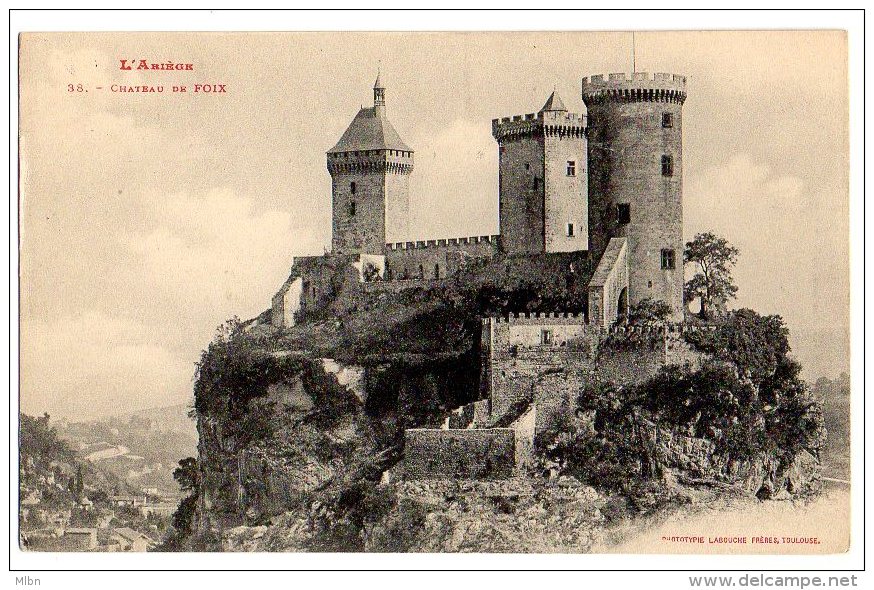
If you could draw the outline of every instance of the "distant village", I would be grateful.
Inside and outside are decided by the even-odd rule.
[[[128,447],[117,442],[142,439],[151,431],[155,438],[166,438],[166,433],[156,429],[155,423],[142,423],[132,419],[125,422],[84,422],[69,424],[62,420],[49,424],[47,416],[36,418],[22,415],[23,436],[20,469],[20,545],[25,550],[52,551],[143,552],[154,548],[163,537],[177,507],[180,495],[172,478],[173,464],[131,453]]]

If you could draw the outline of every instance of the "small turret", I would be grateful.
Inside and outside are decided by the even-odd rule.
[[[381,74],[378,70],[378,74],[373,88],[374,94],[374,108],[377,115],[382,117],[385,113],[385,88],[381,80]]]
[[[544,105],[540,112],[567,112],[567,109],[564,104],[560,97],[555,90],[554,90]]]

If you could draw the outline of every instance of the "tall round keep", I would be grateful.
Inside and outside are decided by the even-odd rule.
[[[590,251],[596,261],[601,259],[610,238],[626,238],[628,257],[628,292],[625,301],[632,306],[647,298],[664,301],[670,305],[674,322],[682,320],[683,312],[682,107],[686,97],[686,76],[659,73],[653,74],[639,72],[631,74],[596,75],[582,80],[582,98],[587,108],[589,176],[589,221]]]

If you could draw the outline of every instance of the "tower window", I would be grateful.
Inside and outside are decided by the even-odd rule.
[[[616,211],[617,223],[622,224],[630,224],[630,204],[625,203],[621,203],[616,205]]]
[[[355,216],[356,214],[356,203],[355,201],[351,201],[349,206],[349,210],[350,216]]]
[[[354,195],[355,193],[356,195],[357,187],[355,181],[350,184],[350,193]]]
[[[530,163],[525,163],[525,169],[526,171],[530,170]]]
[[[575,233],[575,228],[573,223],[568,223],[567,226],[567,236],[570,237],[574,237]]]
[[[662,175],[668,177],[673,176],[673,160],[672,156],[668,155],[663,155],[661,158],[661,171]]]
[[[661,268],[664,270],[675,270],[675,251],[672,249],[661,249]]]
[[[575,176],[576,172],[575,161],[567,161],[567,176]]]
[[[673,114],[666,112],[662,114],[662,128],[673,128]]]
[[[541,332],[541,344],[546,345],[551,345],[553,342],[553,331],[549,329],[543,329]]]
[[[435,264],[434,269],[434,277],[435,279],[439,279],[440,277],[440,271],[439,264]]]

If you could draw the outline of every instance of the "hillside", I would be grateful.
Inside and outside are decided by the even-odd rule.
[[[20,414],[20,504],[19,519],[22,545],[25,549],[63,551],[84,549],[68,532],[82,530],[93,530],[98,543],[92,550],[116,550],[105,548],[119,545],[113,538],[115,529],[136,530],[154,543],[161,537],[169,524],[169,514],[147,515],[131,502],[119,499],[140,497],[140,506],[146,497],[140,489],[97,462],[87,460],[65,440],[60,437],[57,430],[51,425],[49,416],[36,417]]]
[[[824,475],[839,479],[850,480],[850,383],[848,374],[842,374],[837,379],[820,378],[813,385],[812,389],[813,393],[822,403],[825,426],[828,432],[828,439],[823,452],[823,471]]]
[[[69,443],[79,456],[128,484],[132,489],[157,488],[162,495],[174,497],[179,490],[171,474],[180,459],[196,455],[197,437],[194,421],[187,416],[188,409],[184,404],[111,416],[93,420],[77,422],[61,422],[56,425],[58,436]]]

